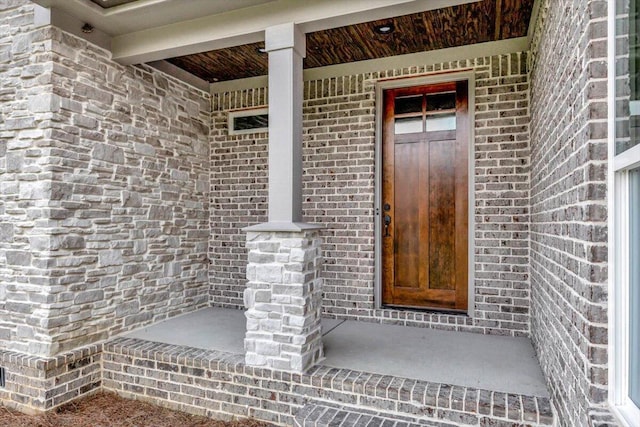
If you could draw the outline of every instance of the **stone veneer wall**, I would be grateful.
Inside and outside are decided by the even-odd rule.
[[[111,61],[109,52],[52,27],[33,28],[33,4],[24,0],[0,0],[0,88],[0,136],[0,297],[0,348],[42,356],[53,356],[174,315],[209,305],[207,246],[209,237],[209,146],[210,96],[148,67],[125,67]]]
[[[607,397],[607,225],[606,197],[607,125],[607,71],[606,66],[607,44],[607,2],[602,0],[547,0],[542,3],[532,48],[531,83],[531,247],[532,337],[562,426],[587,426],[590,405],[605,405]]]
[[[50,108],[53,78],[50,59],[46,54],[50,44],[50,28],[35,29],[34,24],[33,8],[24,1],[14,0],[0,0],[0,347],[36,354],[48,353],[50,344],[47,331],[48,311],[44,304],[50,303],[45,291],[49,285],[47,274],[47,253],[40,248],[32,247],[31,240],[46,234],[47,225],[43,210],[46,207],[40,197],[47,198],[52,191],[49,173],[40,158],[50,141],[51,131],[44,124],[51,116]],[[34,184],[37,180],[41,182],[41,189],[36,191]]]
[[[529,326],[528,242],[529,150],[529,93],[526,52],[439,64],[305,82],[304,123],[304,218],[307,222],[324,224],[328,227],[322,234],[324,258],[324,311],[327,316],[454,329],[486,333],[528,335]],[[381,79],[472,69],[476,78],[475,167],[476,318],[392,310],[376,310],[374,304],[374,231],[375,83]],[[246,256],[244,227],[266,221],[267,187],[267,133],[228,136],[227,118],[229,110],[265,105],[267,101],[266,88],[213,94],[212,160],[210,267],[211,297],[213,305],[241,308],[245,281]]]

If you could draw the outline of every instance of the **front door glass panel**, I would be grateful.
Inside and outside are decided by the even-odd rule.
[[[426,131],[429,132],[441,131],[454,130],[456,129],[456,117],[455,113],[451,114],[440,114],[427,116],[426,121]]]
[[[395,134],[401,134],[418,133],[423,131],[423,117],[410,117],[406,118],[395,118]]]

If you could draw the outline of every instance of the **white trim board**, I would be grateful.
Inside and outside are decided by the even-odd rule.
[[[120,35],[179,22],[227,12],[277,1],[278,0],[141,0],[108,8],[104,8],[88,0],[32,0],[36,3],[48,8],[57,8],[75,16],[84,22],[88,22],[112,36]]]
[[[34,4],[34,22],[36,27],[51,25],[56,27],[75,36],[85,40],[105,50],[109,50],[111,43],[111,37],[107,34],[96,28],[92,31],[88,33],[83,32],[82,29],[86,22],[79,19],[72,15],[60,10],[52,8],[47,8]]]
[[[376,310],[382,308],[382,248],[381,244],[382,228],[380,218],[382,207],[382,122],[383,107],[382,103],[384,90],[466,80],[468,85],[469,142],[468,163],[469,172],[468,193],[468,306],[466,315],[473,318],[475,313],[475,176],[475,72],[469,69],[464,71],[437,73],[425,76],[393,79],[379,81],[376,85],[375,159],[375,176],[374,235],[374,302]]]
[[[269,3],[206,16],[115,36],[112,45],[113,56],[116,61],[125,64],[145,62],[245,44],[264,40],[266,28],[288,23],[296,23],[304,33],[311,32],[431,10],[474,2],[479,0],[307,0],[278,0]]]
[[[460,60],[522,52],[528,50],[528,37],[520,37],[511,39],[430,51],[362,61],[308,69],[304,71],[304,81],[314,80],[388,70],[400,69],[413,66],[430,65]],[[212,83],[210,88],[211,94],[267,87],[268,83],[268,76],[261,76],[222,82]]]
[[[636,167],[640,165],[638,159],[640,159],[640,144],[639,144],[632,147],[620,154],[615,155],[613,158],[613,171],[619,171],[625,169],[631,169]]]

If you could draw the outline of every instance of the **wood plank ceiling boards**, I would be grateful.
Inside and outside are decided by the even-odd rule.
[[[526,36],[534,0],[483,0],[478,2],[445,8],[315,32],[307,33],[307,56],[304,62],[305,68],[311,68],[454,47]],[[260,51],[264,46],[262,42],[238,46],[167,59],[173,64],[209,82],[214,82],[266,75],[268,68],[267,54]],[[391,26],[393,31],[385,35],[375,30],[381,26]]]

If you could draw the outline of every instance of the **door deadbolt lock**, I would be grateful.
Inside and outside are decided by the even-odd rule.
[[[385,232],[384,236],[386,237],[390,236],[389,230],[389,226],[391,223],[391,216],[387,214],[387,215],[384,216],[384,222]]]

